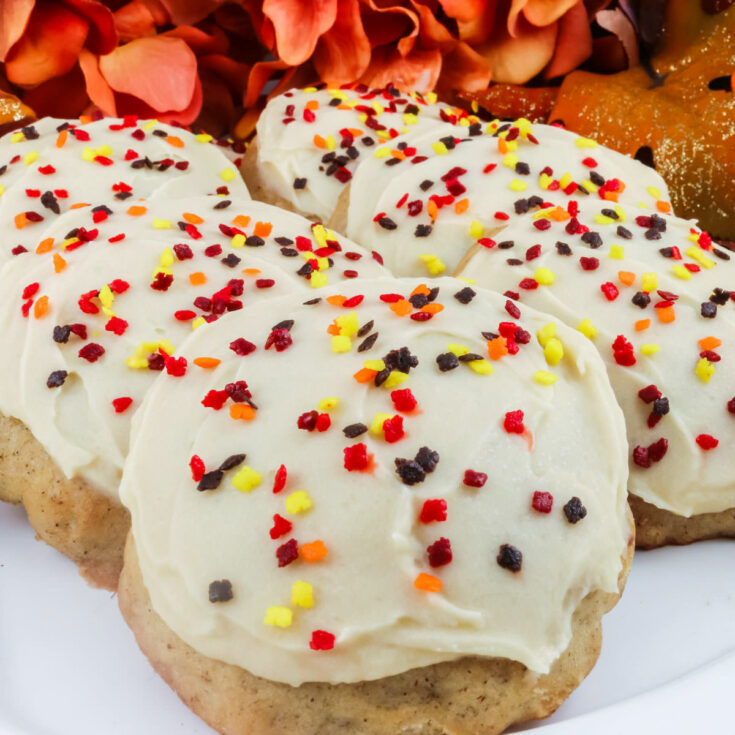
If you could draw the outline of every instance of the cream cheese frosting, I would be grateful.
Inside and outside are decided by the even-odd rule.
[[[58,216],[85,204],[109,204],[120,201],[134,202],[138,198],[183,198],[197,193],[248,198],[247,189],[236,168],[218,148],[210,144],[212,137],[205,134],[195,135],[185,130],[158,122],[128,117],[122,119],[108,118],[86,123],[47,118],[0,138],[0,161],[7,167],[0,176],[0,222],[5,223],[6,233],[0,253],[1,263],[36,246],[39,232]]]
[[[625,416],[629,443],[630,472],[629,491],[650,503],[681,516],[722,511],[735,506],[735,458],[729,449],[735,439],[735,270],[733,256],[690,222],[590,199],[578,203],[578,212],[574,218],[565,209],[552,207],[520,218],[484,247],[479,247],[461,273],[481,285],[510,293],[521,310],[527,304],[548,313],[586,334],[604,358],[616,396]]]
[[[508,657],[544,673],[570,642],[572,612],[591,590],[615,591],[630,530],[626,517],[626,446],[623,420],[597,352],[583,335],[527,307],[511,316],[505,298],[447,277],[426,284],[408,279],[363,279],[331,289],[304,304],[301,293],[259,304],[195,332],[180,348],[181,356],[219,361],[213,370],[192,370],[179,380],[161,373],[137,413],[120,495],[131,512],[133,532],[143,576],[157,614],[187,643],[205,655],[243,667],[254,674],[296,686],[304,681],[355,682],[388,676],[419,666],[471,655]],[[565,356],[553,366],[548,362],[536,336],[553,327]],[[245,356],[232,351],[241,339],[257,347]],[[507,355],[496,352],[498,334],[506,334]]]
[[[270,100],[261,114],[257,126],[257,159],[258,171],[267,188],[289,203],[298,212],[327,221],[335,210],[340,196],[360,164],[385,142],[393,141],[394,146],[405,145],[410,136],[443,128],[445,121],[469,124],[468,113],[437,103],[435,95],[403,94],[394,88],[370,89],[363,84],[340,88],[309,88],[289,91]]]
[[[642,206],[654,212],[671,212],[666,184],[655,171],[630,158],[556,126],[533,124],[521,119],[511,123],[490,122],[478,130],[445,124],[440,132],[411,136],[410,156],[386,143],[360,164],[351,183],[346,233],[369,249],[378,251],[394,274],[424,276],[455,272],[465,250],[479,240],[492,236],[517,217],[545,202],[564,205],[589,198]]]
[[[294,214],[248,200],[205,196],[182,199],[118,202],[75,210],[56,217],[45,227],[31,253],[8,261],[0,276],[0,312],[4,330],[4,348],[0,353],[0,411],[23,421],[68,477],[81,476],[111,495],[115,496],[128,443],[130,419],[158,371],[176,374],[201,368],[184,364],[171,354],[190,332],[228,312],[279,295],[298,291],[304,300],[330,282],[383,272],[380,266],[356,245]]]

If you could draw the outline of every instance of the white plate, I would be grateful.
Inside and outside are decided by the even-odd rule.
[[[35,542],[22,510],[0,504],[0,735],[213,735],[213,731],[187,710],[149,666],[119,614],[113,594],[88,588],[72,564],[44,544]],[[551,719],[517,729],[535,729],[544,735],[615,735],[653,732],[718,734],[735,732],[731,703],[735,686],[735,544],[726,540],[637,554],[624,599],[605,619],[603,653],[593,673]]]

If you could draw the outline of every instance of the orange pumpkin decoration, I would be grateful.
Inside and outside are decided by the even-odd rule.
[[[561,87],[549,119],[562,121],[570,129],[653,164],[669,185],[675,210],[679,216],[697,218],[704,228],[720,238],[735,240],[735,17],[735,4],[718,14],[709,14],[703,11],[700,3],[692,0],[669,0],[665,32],[650,66],[658,77],[654,79],[641,66],[613,75],[599,75],[579,71],[568,74]],[[720,2],[714,10],[729,6],[730,2]]]

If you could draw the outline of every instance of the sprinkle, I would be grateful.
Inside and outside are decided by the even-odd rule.
[[[702,450],[707,451],[711,450],[717,447],[719,443],[719,440],[710,435],[706,434],[701,434],[696,437],[696,442]]]
[[[532,508],[538,512],[546,514],[551,512],[553,505],[553,496],[547,492],[535,491],[532,498]]]
[[[47,379],[46,384],[49,389],[59,387],[63,385],[68,375],[67,371],[62,370],[52,371]]]
[[[613,301],[617,299],[619,295],[619,291],[617,287],[611,282],[607,282],[599,286],[603,294],[608,301]]]
[[[584,318],[577,327],[577,330],[583,334],[592,341],[596,337],[597,333],[597,328],[594,326],[589,318]]]
[[[534,275],[534,280],[540,285],[552,285],[555,280],[555,274],[549,269],[545,267],[539,267],[536,271]]]
[[[445,271],[446,266],[438,256],[430,254],[420,254],[419,258],[425,265],[430,274],[433,276],[439,275]]]
[[[212,603],[220,603],[227,602],[233,599],[232,583],[227,579],[214,581],[209,586],[208,593],[209,601]]]
[[[609,258],[622,260],[624,257],[624,249],[622,246],[615,244],[610,245]]]
[[[474,360],[467,362],[468,367],[475,372],[481,375],[488,375],[493,373],[494,369],[492,365],[489,361],[482,359]]]
[[[328,550],[325,544],[320,539],[313,542],[302,544],[299,549],[299,553],[302,559],[307,563],[313,563],[323,559],[328,555]]]
[[[675,311],[673,306],[665,306],[667,307],[657,308],[656,313],[661,323],[670,323],[676,320]]]
[[[209,357],[198,357],[193,360],[194,364],[201,368],[206,369],[212,369],[218,366],[222,362],[218,359]]]
[[[567,521],[571,524],[575,524],[586,517],[587,513],[586,509],[578,497],[574,496],[563,507],[563,511]]]
[[[236,173],[232,168],[228,168],[220,172],[220,177],[226,182],[231,181],[236,178]]]
[[[427,548],[427,552],[429,561],[429,565],[433,568],[439,567],[451,563],[453,556],[449,539],[441,537]]]
[[[172,223],[167,220],[159,218],[154,218],[152,224],[154,229],[169,229],[172,227]]]
[[[542,385],[552,385],[556,383],[559,377],[555,374],[544,370],[539,370],[534,373],[533,377],[534,381]]]
[[[293,612],[288,608],[280,606],[272,606],[267,609],[265,614],[264,623],[267,625],[285,628],[291,626],[293,619]]]
[[[649,292],[655,291],[658,287],[658,278],[656,273],[644,273],[641,278],[642,284],[642,291],[651,293]]]
[[[286,511],[291,514],[295,514],[308,511],[314,504],[306,491],[301,490],[292,492],[286,499],[285,502]]]
[[[564,355],[564,350],[562,342],[557,338],[555,337],[550,339],[544,348],[544,356],[548,364],[554,366],[560,362]]]
[[[238,471],[232,479],[232,486],[244,493],[246,492],[250,492],[260,484],[262,477],[259,473],[253,470],[249,466],[244,466]]]
[[[414,587],[419,590],[427,592],[440,592],[442,588],[442,581],[435,576],[425,573],[421,573],[414,579]]]
[[[478,472],[468,468],[464,473],[463,480],[463,484],[468,487],[477,488],[483,487],[487,481],[488,477],[486,473]]]
[[[516,573],[520,571],[522,567],[522,552],[513,546],[508,544],[504,544],[499,547],[499,551],[496,560],[499,566],[512,572]]]
[[[313,593],[313,588],[311,584],[298,580],[292,584],[292,603],[295,605],[306,608],[312,608],[314,604]]]
[[[447,502],[443,499],[432,499],[424,501],[419,517],[419,522],[426,524],[434,522],[444,522],[447,518]]]
[[[525,431],[525,427],[523,423],[524,415],[522,410],[516,410],[505,413],[504,422],[503,426],[506,432],[510,434],[521,434]]]
[[[650,356],[656,353],[660,350],[660,346],[656,344],[650,343],[641,345],[640,350],[641,354],[646,356]]]
[[[321,630],[316,630],[312,632],[312,637],[309,645],[311,650],[318,651],[322,651],[333,650],[335,643],[335,638],[334,634]]]
[[[698,362],[695,368],[695,373],[702,383],[708,383],[715,372],[715,365],[705,358],[701,358]]]
[[[583,137],[578,137],[575,141],[576,146],[582,148],[595,148],[599,145],[594,139]]]

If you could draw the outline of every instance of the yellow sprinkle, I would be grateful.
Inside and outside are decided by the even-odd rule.
[[[328,277],[326,273],[320,271],[316,271],[311,273],[310,284],[312,288],[320,288],[327,285],[328,281]]]
[[[270,606],[266,611],[264,621],[266,625],[274,626],[284,628],[291,626],[293,621],[293,612],[289,608],[281,606]]]
[[[478,239],[483,236],[484,229],[481,223],[476,220],[473,220],[470,226],[469,231],[470,236],[474,239]]]
[[[201,133],[196,135],[196,140],[201,143],[206,143],[210,142],[213,138],[214,137],[206,133]]]
[[[597,328],[594,326],[589,318],[584,318],[580,323],[577,328],[578,332],[579,331],[591,340],[595,338],[597,333]]]
[[[615,259],[623,260],[624,256],[624,248],[621,246],[613,243],[610,247],[609,257]]]
[[[515,124],[518,128],[521,135],[524,139],[527,139],[529,133],[532,133],[533,125],[530,120],[524,117],[516,119]]]
[[[700,380],[705,383],[708,383],[710,379],[715,372],[715,365],[705,358],[701,358],[697,364],[695,369],[695,373]]]
[[[620,205],[616,204],[614,206],[614,210],[618,217],[618,222],[627,222],[627,216],[625,211]]]
[[[158,120],[156,119],[152,119],[144,124],[142,127],[145,130],[149,130],[156,126],[158,124]]]
[[[145,358],[133,357],[129,357],[125,359],[125,364],[129,367],[133,369],[147,369],[149,366],[148,360]]]
[[[338,353],[343,353],[351,351],[352,343],[350,337],[342,335],[336,335],[332,337],[331,348],[333,352]]]
[[[294,514],[305,512],[312,508],[313,503],[308,493],[302,489],[291,493],[285,500],[285,506],[287,513]]]
[[[695,243],[698,243],[701,233],[691,233],[687,235],[687,239]]]
[[[261,482],[262,478],[261,474],[255,471],[248,466],[244,466],[236,473],[232,479],[232,486],[242,492],[250,492],[258,486]]]
[[[321,224],[316,224],[312,229],[312,233],[316,241],[320,248],[327,246],[328,232],[325,227]]]
[[[114,301],[114,295],[112,291],[108,285],[104,285],[100,290],[98,296],[101,304],[105,307],[110,308]]]
[[[641,354],[648,356],[652,355],[656,353],[660,350],[660,346],[656,344],[645,344],[641,345],[640,350]]]
[[[96,155],[94,150],[88,146],[84,146],[82,153],[82,159],[89,162],[93,161]]]
[[[555,280],[555,274],[549,269],[545,267],[538,267],[534,275],[534,279],[541,285],[552,285]]]
[[[558,364],[564,356],[564,350],[561,341],[557,338],[553,337],[548,342],[544,348],[544,355],[547,363],[553,366]]]
[[[167,267],[171,266],[174,262],[174,254],[170,248],[166,248],[163,252],[160,258],[160,265],[163,267]]]
[[[473,371],[479,374],[484,375],[491,374],[495,371],[492,365],[488,360],[483,359],[481,360],[476,360],[466,363]]]
[[[303,88],[302,92],[306,94],[312,94],[318,91],[316,87],[312,86],[308,87]]]
[[[317,257],[317,270],[322,271],[329,269],[329,259],[326,257]]]
[[[339,397],[328,397],[321,399],[317,405],[317,408],[322,411],[329,411],[333,409],[338,405],[339,401]]]
[[[374,154],[375,158],[380,159],[387,158],[390,154],[390,148],[385,146],[377,149]]]
[[[657,187],[653,186],[648,186],[647,189],[648,193],[657,200],[661,198],[660,191]]]
[[[154,229],[169,229],[172,227],[172,223],[170,221],[160,218],[154,218],[152,224]]]
[[[338,316],[335,320],[336,325],[340,328],[340,335],[350,337],[356,334],[359,330],[359,322],[357,312],[353,311],[346,314]]]
[[[192,330],[195,330],[202,326],[202,325],[206,323],[206,320],[202,317],[198,317],[192,321]]]
[[[426,266],[429,272],[433,277],[445,271],[446,266],[438,256],[431,254],[422,254],[418,257]]]
[[[646,292],[652,292],[658,288],[658,281],[656,273],[651,272],[649,273],[644,273],[641,278],[642,284],[642,290]]]
[[[555,374],[544,370],[540,370],[535,372],[533,377],[534,381],[542,385],[552,385],[558,380],[558,376]]]
[[[107,144],[103,144],[94,151],[96,155],[101,156],[108,156],[106,157],[112,156],[114,152],[112,148]]]
[[[67,239],[63,241],[61,245],[61,249],[64,250],[68,248],[69,246],[78,242],[79,242],[79,238],[75,237],[72,237]]]
[[[171,355],[174,353],[175,349],[171,342],[167,339],[157,341],[159,342],[155,343],[155,349],[160,349],[164,351],[167,355]]]
[[[5,190],[5,187],[1,185],[0,186],[0,195],[1,197]]]
[[[545,347],[552,338],[556,336],[557,327],[556,323],[552,322],[546,325],[540,329],[537,333],[537,338],[541,346]]]
[[[600,188],[594,184],[590,179],[586,179],[580,182],[580,186],[588,192],[591,193],[596,193]],[[599,223],[602,224],[608,224],[606,223]]]
[[[380,372],[386,368],[385,364],[383,360],[377,359],[368,360],[363,363],[363,365],[366,369],[373,370]]]
[[[439,141],[432,143],[432,147],[435,153],[439,155],[444,155],[448,153],[448,150],[445,144]]]
[[[692,280],[692,273],[683,265],[678,264],[673,266],[672,265],[672,270],[675,275],[679,278],[683,280]]]
[[[452,343],[448,343],[446,346],[448,351],[458,357],[470,353],[470,348],[460,344]]]
[[[231,246],[234,248],[239,248],[243,247],[246,241],[246,236],[240,233],[236,233],[233,237],[231,241]]]
[[[519,192],[525,191],[528,185],[526,182],[517,179],[513,179],[509,185],[509,187],[512,191]]]
[[[390,389],[408,380],[409,375],[400,371],[391,371],[388,377],[382,385],[382,387],[386,389]]]
[[[370,432],[377,436],[384,436],[383,425],[385,421],[393,418],[393,414],[383,413],[377,413],[374,417],[370,425]]]
[[[234,179],[236,175],[235,171],[231,168],[227,168],[220,173],[220,177],[225,181],[228,182]]]
[[[582,137],[578,137],[575,141],[576,147],[585,148],[594,148],[598,146],[598,142],[590,138]]]
[[[331,151],[335,149],[336,145],[335,139],[333,135],[329,134],[326,139],[326,146],[327,150]]]
[[[695,246],[693,246],[686,249],[685,253],[703,267],[707,269],[711,269],[715,266],[715,262],[707,257],[702,249]]]
[[[510,151],[516,151],[518,148],[518,142],[517,140],[513,140],[511,141],[506,141],[506,146],[509,152]]]
[[[23,132],[21,131],[16,131],[11,135],[10,142],[13,143],[17,143],[21,142],[25,140],[25,136]]]
[[[512,153],[505,154],[503,161],[503,165],[508,167],[514,169],[519,161],[518,156]]]
[[[552,182],[553,181],[552,177],[545,173],[542,173],[539,178],[539,185],[543,190],[547,190]]]
[[[414,113],[403,113],[403,120],[404,124],[409,126],[417,124],[419,119]]]
[[[600,214],[596,214],[594,217],[596,223],[602,225],[608,225],[613,224],[616,220],[610,217]]]
[[[648,208],[647,204],[645,202],[639,201],[637,204],[638,208],[641,209],[647,210]]]
[[[390,132],[387,130],[378,130],[374,132],[376,136],[384,140],[389,140],[391,137]]]
[[[35,162],[38,159],[39,153],[38,151],[29,151],[24,157],[24,165],[28,166]]]
[[[305,608],[312,608],[314,604],[313,595],[313,589],[312,585],[306,582],[298,580],[292,584],[292,595],[291,599],[293,604]]]
[[[559,181],[560,187],[563,189],[567,188],[571,184],[573,180],[571,173],[566,172]]]
[[[468,277],[456,276],[457,280],[461,280],[471,285],[475,285],[476,283],[475,279],[473,279]]]

